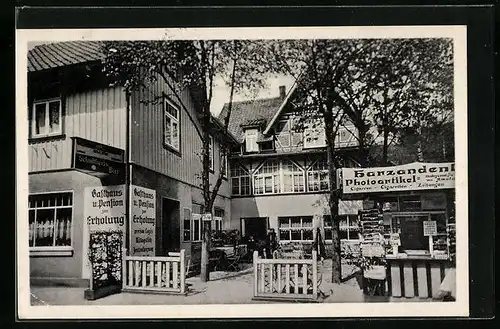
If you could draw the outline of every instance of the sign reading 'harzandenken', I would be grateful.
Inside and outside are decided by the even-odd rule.
[[[131,185],[131,198],[132,206],[130,226],[131,238],[130,251],[131,255],[140,256],[155,256],[155,238],[156,216],[156,191],[151,189]]]
[[[455,163],[420,163],[419,162],[399,166],[387,167],[359,168],[342,168],[342,187],[343,193],[350,194],[357,193],[384,192],[410,190],[446,189],[455,187]]]

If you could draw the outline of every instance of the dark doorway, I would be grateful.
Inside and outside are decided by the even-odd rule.
[[[179,201],[163,198],[162,209],[162,255],[167,255],[168,252],[176,251],[180,251],[180,205]]]
[[[242,218],[242,225],[244,225],[244,232],[246,236],[253,236],[255,240],[265,240],[267,233],[267,221],[268,221],[267,217],[258,217],[256,218]]]

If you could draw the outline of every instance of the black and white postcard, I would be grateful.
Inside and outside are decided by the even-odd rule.
[[[16,96],[18,309],[20,319],[154,318],[331,317],[465,316],[469,315],[467,142],[467,26],[407,26],[114,29],[21,29],[16,32]]]

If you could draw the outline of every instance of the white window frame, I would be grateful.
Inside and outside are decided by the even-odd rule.
[[[255,171],[252,177],[253,187],[253,193],[256,195],[262,195],[277,194],[281,193],[282,189],[282,178],[281,161],[274,159],[268,159],[261,164]],[[259,173],[259,171],[263,169],[270,161],[276,161],[278,164],[277,168],[277,172],[267,173]],[[271,179],[271,192],[266,192],[266,179]],[[257,190],[258,185],[256,180],[262,180],[262,193],[259,193]],[[275,179],[277,176],[280,181],[279,184],[276,184]]]
[[[39,138],[46,137],[57,136],[62,134],[62,102],[60,97],[54,98],[41,100],[37,100],[33,102],[31,123],[32,123],[31,128],[31,136],[34,138]],[[45,104],[45,126],[48,131],[50,124],[50,109],[49,104],[55,102],[59,102],[59,114],[58,118],[59,124],[59,130],[52,132],[41,133],[37,134],[36,131],[37,120],[36,119],[36,106],[41,104]]]
[[[167,98],[164,98],[164,133],[163,131],[164,138],[164,144],[173,149],[180,152],[180,128],[181,130],[180,123],[180,111],[177,105],[176,105]],[[175,109],[177,116],[173,116],[172,114],[167,111],[167,106],[170,106]],[[166,131],[167,125],[169,126],[170,130],[169,129],[170,135],[170,144],[167,140]],[[177,134],[175,137],[173,128],[174,124],[177,124]],[[178,142],[176,147],[173,142],[175,140]],[[170,121],[167,121],[167,117],[168,119]]]
[[[317,159],[309,168],[307,171],[307,190],[310,192],[320,192],[329,191],[329,175],[328,164],[326,159]],[[327,186],[326,189],[322,189],[321,186],[321,175],[326,173],[326,182]],[[313,168],[321,162],[324,162],[326,165],[326,169],[321,169]],[[318,190],[314,190],[314,183],[318,182]],[[313,184],[312,189],[311,186],[311,181]]]
[[[239,175],[233,175],[233,173],[231,173],[231,194],[237,196],[247,196],[252,194],[252,176],[248,170],[245,167],[238,163],[235,163],[232,169],[237,170],[238,170],[240,174]],[[248,178],[249,186],[248,193],[243,194],[242,191],[243,191],[242,186],[242,178],[245,178],[244,177]],[[238,193],[234,193],[233,190],[233,180],[236,180],[238,183]],[[243,175],[240,173],[246,173]]]
[[[280,243],[307,242],[312,242],[315,238],[309,239],[304,239],[304,230],[310,230],[314,237],[314,220],[313,216],[278,216],[278,234]],[[292,240],[292,231],[295,229],[300,230],[301,240]],[[296,219],[300,217],[300,226],[292,228],[292,219]],[[281,239],[281,231],[288,231],[289,239]],[[310,226],[304,226],[304,217],[309,221],[310,219]],[[286,219],[288,220],[288,226],[282,226],[282,220]]]
[[[202,219],[202,214],[198,214],[191,212],[191,242],[201,242],[202,240],[202,227],[203,223],[201,217]],[[194,223],[198,221],[199,222],[198,231],[198,235],[199,237],[200,238],[195,240],[195,227]],[[197,217],[196,219],[194,218]]]
[[[212,221],[212,230],[215,232],[221,232],[223,229],[223,221],[225,216],[225,212],[224,209],[215,207],[217,208],[214,208],[214,215]],[[222,216],[216,216],[216,212],[222,212]]]
[[[280,163],[281,186],[281,193],[303,193],[306,191],[306,187],[305,172],[298,164],[291,160],[287,159],[283,159]],[[301,190],[295,190],[296,182],[296,171],[291,171],[292,189],[292,191],[285,191],[285,162],[288,162],[287,161],[292,164],[295,168],[298,168],[301,175],[302,185],[303,189]]]
[[[259,130],[256,128],[247,128],[245,131],[245,151],[248,152],[257,152],[259,151],[259,147],[257,142],[258,140],[258,136]]]
[[[358,215],[350,214],[347,214],[343,215],[339,215],[339,217],[346,217],[346,221],[347,225],[339,225],[339,231],[347,231],[347,234],[348,238],[346,239],[339,239],[342,241],[359,241],[359,234],[360,230],[359,221]],[[325,219],[324,230],[332,230],[332,226],[328,225],[326,225],[326,217]],[[352,223],[352,217],[356,217],[356,221],[358,221],[358,225],[351,225]],[[351,238],[351,234],[357,234],[358,236],[357,238],[353,239]],[[325,237],[325,241],[333,242],[332,241],[332,239],[326,239]]]
[[[34,209],[35,213],[35,223],[33,229],[33,238],[36,242],[36,219],[37,211],[41,209],[54,209],[54,225],[52,230],[56,230],[55,229],[57,214],[57,209],[71,209],[71,213],[69,233],[71,243],[70,246],[56,246],[55,243],[56,234],[53,232],[53,246],[36,246],[35,241],[33,246],[29,246],[30,255],[43,256],[70,256],[73,254],[74,232],[73,228],[74,224],[74,190],[63,190],[61,191],[56,191],[36,193],[29,194],[28,199],[34,196],[56,194],[71,194],[71,205],[59,206],[47,206],[37,207],[39,206],[31,207],[28,203],[28,222],[29,220],[29,212]],[[28,224],[29,227],[29,221]]]
[[[278,160],[274,159],[269,159],[265,161],[257,168],[252,176],[253,190],[253,195],[267,195],[276,194],[299,193],[306,193],[306,182],[305,177],[306,175],[304,169],[295,162],[289,159]],[[291,172],[292,184],[292,191],[285,191],[285,181],[284,162],[289,161],[294,167],[299,169],[300,174],[302,181],[303,190],[295,190],[296,176],[294,171]],[[275,161],[278,163],[277,172],[267,173],[259,173],[270,161]],[[266,193],[266,179],[271,180],[272,191]],[[258,180],[262,182],[262,194],[256,189],[259,187]],[[279,184],[275,183],[277,178],[279,180]]]

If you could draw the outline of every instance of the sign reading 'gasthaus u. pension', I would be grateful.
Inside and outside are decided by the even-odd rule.
[[[342,187],[343,193],[349,194],[358,193],[383,192],[411,190],[447,189],[455,187],[455,163],[421,163],[418,162],[399,166],[385,167],[361,168],[342,168]]]

